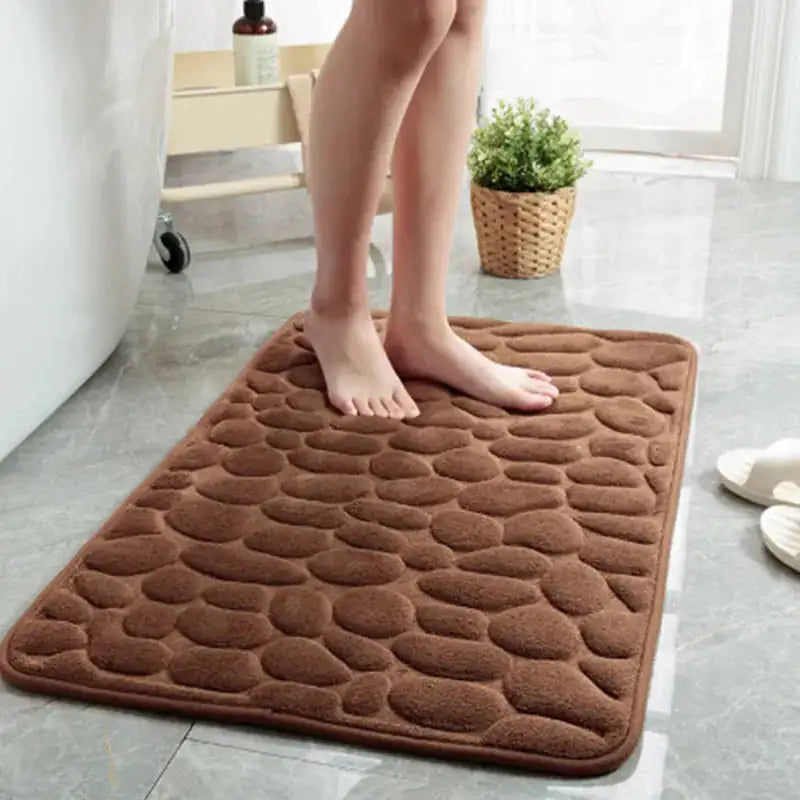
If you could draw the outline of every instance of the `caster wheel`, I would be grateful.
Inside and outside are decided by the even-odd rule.
[[[162,247],[159,251],[163,264],[171,273],[176,274],[180,273],[189,266],[191,259],[191,251],[188,243],[184,236],[180,233],[172,231],[166,231],[158,238]]]

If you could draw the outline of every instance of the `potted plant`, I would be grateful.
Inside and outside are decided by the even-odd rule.
[[[469,157],[469,166],[472,180],[471,201],[483,271],[503,277],[524,278],[539,277],[556,271],[561,263],[567,232],[575,207],[575,184],[592,164],[585,159],[578,137],[563,119],[546,109],[538,110],[533,99],[519,99],[514,105],[501,101],[488,119],[475,130]]]

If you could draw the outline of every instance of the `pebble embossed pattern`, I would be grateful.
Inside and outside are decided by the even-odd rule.
[[[676,337],[461,319],[453,321],[457,332],[499,362],[552,371],[564,393],[550,410],[537,415],[510,413],[421,380],[408,382],[422,414],[410,422],[341,416],[326,405],[321,371],[302,334],[302,316],[296,316],[264,345],[226,392],[32,605],[4,640],[0,666],[6,679],[28,690],[285,728],[344,740],[574,775],[599,775],[620,766],[638,743],[658,628],[696,371],[695,350]]]

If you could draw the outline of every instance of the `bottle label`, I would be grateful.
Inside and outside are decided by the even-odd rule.
[[[279,51],[276,34],[268,35],[234,35],[235,81],[237,85],[255,85],[272,84],[280,82]]]

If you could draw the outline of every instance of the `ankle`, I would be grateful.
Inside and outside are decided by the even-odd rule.
[[[371,318],[370,309],[366,296],[362,294],[347,295],[338,293],[334,295],[323,293],[315,289],[311,297],[310,308],[313,315],[319,319],[328,320],[339,320],[365,318]]]
[[[388,322],[386,337],[387,341],[400,347],[411,342],[415,344],[441,341],[445,337],[451,332],[448,320],[444,313],[421,313],[417,312],[405,313],[392,309]]]

